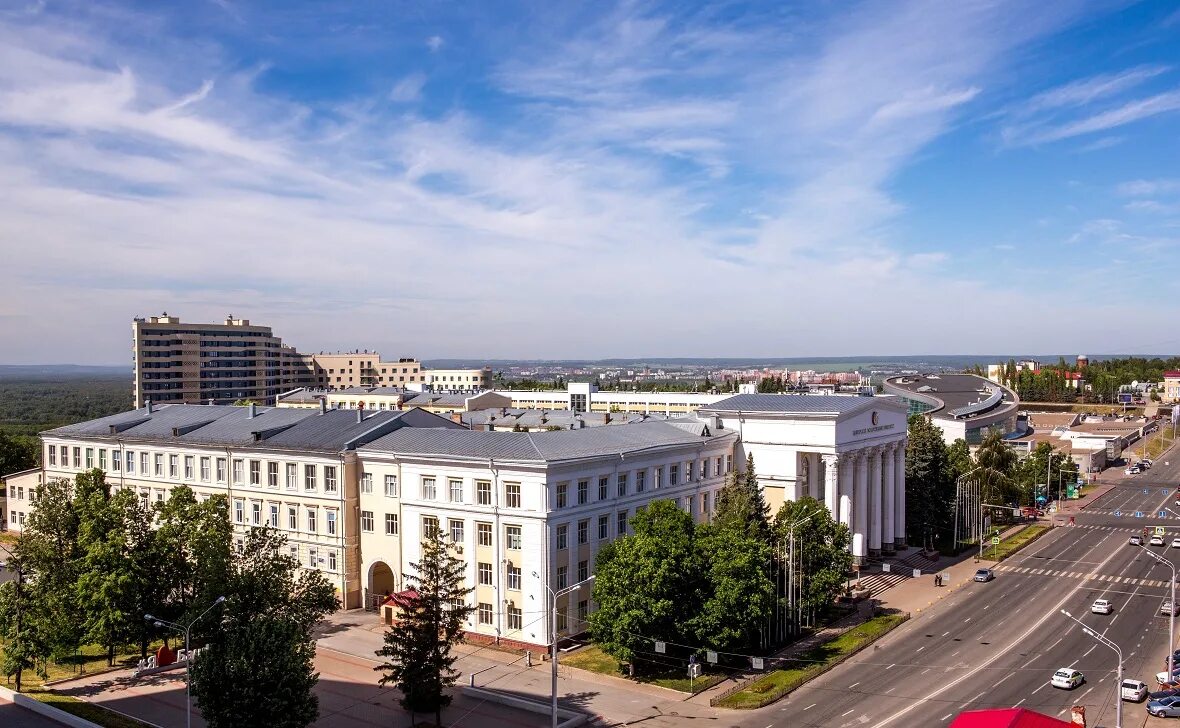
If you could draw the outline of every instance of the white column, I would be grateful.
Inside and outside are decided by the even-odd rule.
[[[875,556],[880,554],[881,546],[882,526],[881,493],[882,488],[881,473],[881,449],[877,447],[869,448],[868,463],[869,476],[868,487],[869,492],[868,515],[868,544],[869,554]]]
[[[905,469],[906,439],[898,442],[894,453],[895,465],[895,494],[894,498],[895,522],[894,526],[895,546],[902,548],[906,547],[905,498]]]
[[[895,505],[895,468],[894,445],[890,444],[883,449],[882,470],[882,550],[891,553],[894,549],[895,531],[894,527]]]
[[[838,496],[839,502],[839,522],[848,527],[851,533],[853,529],[853,509],[852,504],[854,492],[854,482],[855,464],[852,456],[845,454],[840,459],[840,467]]]
[[[839,475],[840,459],[838,455],[826,454],[821,457],[825,466],[824,479],[824,502],[833,518],[839,518],[839,488],[840,482]]]
[[[818,453],[812,452],[808,452],[807,457],[809,462],[808,473],[808,483],[807,494],[816,499],[823,501],[824,497],[822,490],[822,485],[823,481],[820,470],[820,458]]]
[[[852,505],[854,522],[852,538],[854,559],[859,563],[863,563],[867,556],[868,504],[869,477],[868,472],[868,454],[866,450],[859,450],[854,453],[856,458],[855,465],[855,491]]]

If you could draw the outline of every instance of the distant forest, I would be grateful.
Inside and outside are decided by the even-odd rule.
[[[105,416],[130,409],[132,396],[130,376],[124,373],[118,375],[96,375],[74,376],[56,374],[52,375],[0,378],[0,476],[37,466],[40,450],[36,433],[50,428]]]

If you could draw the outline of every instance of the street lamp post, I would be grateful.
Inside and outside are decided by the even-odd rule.
[[[191,728],[191,683],[190,672],[192,661],[189,643],[191,628],[204,616],[215,607],[223,603],[227,598],[220,596],[205,610],[195,618],[186,626],[160,619],[150,614],[144,614],[145,619],[158,628],[163,627],[170,627],[183,633],[185,642],[186,662],[185,668],[186,688],[186,727]]]
[[[1170,599],[1169,628],[1169,646],[1167,663],[1169,678],[1172,674],[1174,667],[1173,657],[1175,646],[1175,613],[1177,609],[1175,586],[1176,588],[1177,573],[1175,564],[1143,546],[1143,551],[1159,562],[1168,567],[1172,572],[1172,578],[1170,582]]]
[[[793,635],[798,633],[798,620],[796,599],[794,563],[795,563],[794,552],[794,532],[796,528],[815,516],[820,511],[815,511],[801,518],[788,526],[788,582],[787,586],[788,608],[791,613],[791,627]]]
[[[593,581],[596,575],[591,575],[586,579],[555,592],[545,580],[544,585],[550,596],[551,612],[551,720],[552,728],[557,728],[558,722],[558,703],[557,699],[558,685],[558,654],[557,631],[557,602],[558,598],[572,592]],[[534,577],[539,578],[538,572],[533,572]]]
[[[1064,608],[1059,611],[1065,616],[1080,625],[1084,633],[1092,637],[1102,644],[1114,650],[1118,657],[1118,664],[1115,696],[1116,700],[1116,728],[1122,728],[1122,698],[1121,693],[1123,677],[1123,656],[1120,648],[1112,641],[1088,627]]]

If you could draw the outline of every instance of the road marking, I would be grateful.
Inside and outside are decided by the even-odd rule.
[[[923,675],[930,671],[931,668],[927,668],[921,672],[920,675]]]
[[[809,710],[817,705],[817,703],[814,703],[810,705],[803,709],[804,711]]]
[[[945,721],[952,717],[954,713],[949,713],[941,718],[940,720]]]
[[[943,633],[942,637],[945,637],[949,635],[949,631]]]
[[[922,646],[917,649],[916,652],[920,652],[925,649],[926,649],[926,646]]]
[[[1039,686],[1039,687],[1032,691],[1032,694],[1036,695],[1035,694],[1048,685],[1048,683],[1044,683]]]
[[[854,712],[855,709],[851,709],[841,715],[840,717],[844,717],[848,715],[853,712]]]
[[[994,684],[994,687],[998,687],[998,685],[1010,678],[1012,675],[1012,673],[1009,673],[1002,678]]]
[[[1014,705],[1014,707],[1018,707],[1026,701],[1027,700],[1022,698],[1021,700]]]
[[[850,689],[854,688],[861,683],[859,681],[850,685],[848,689]]]
[[[964,620],[964,623],[967,623],[971,621],[972,617],[969,617]]]
[[[1084,653],[1083,657],[1087,657],[1090,654],[1096,649],[1097,645],[1093,645],[1088,651]]]
[[[894,666],[895,668],[896,663],[888,665],[885,669],[887,670],[892,669]]]
[[[985,612],[990,606],[990,604],[984,606],[983,609]]]

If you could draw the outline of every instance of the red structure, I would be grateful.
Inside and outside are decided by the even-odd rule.
[[[1077,728],[1078,724],[1064,721],[1020,708],[983,710],[963,712],[950,724],[949,728]]]

